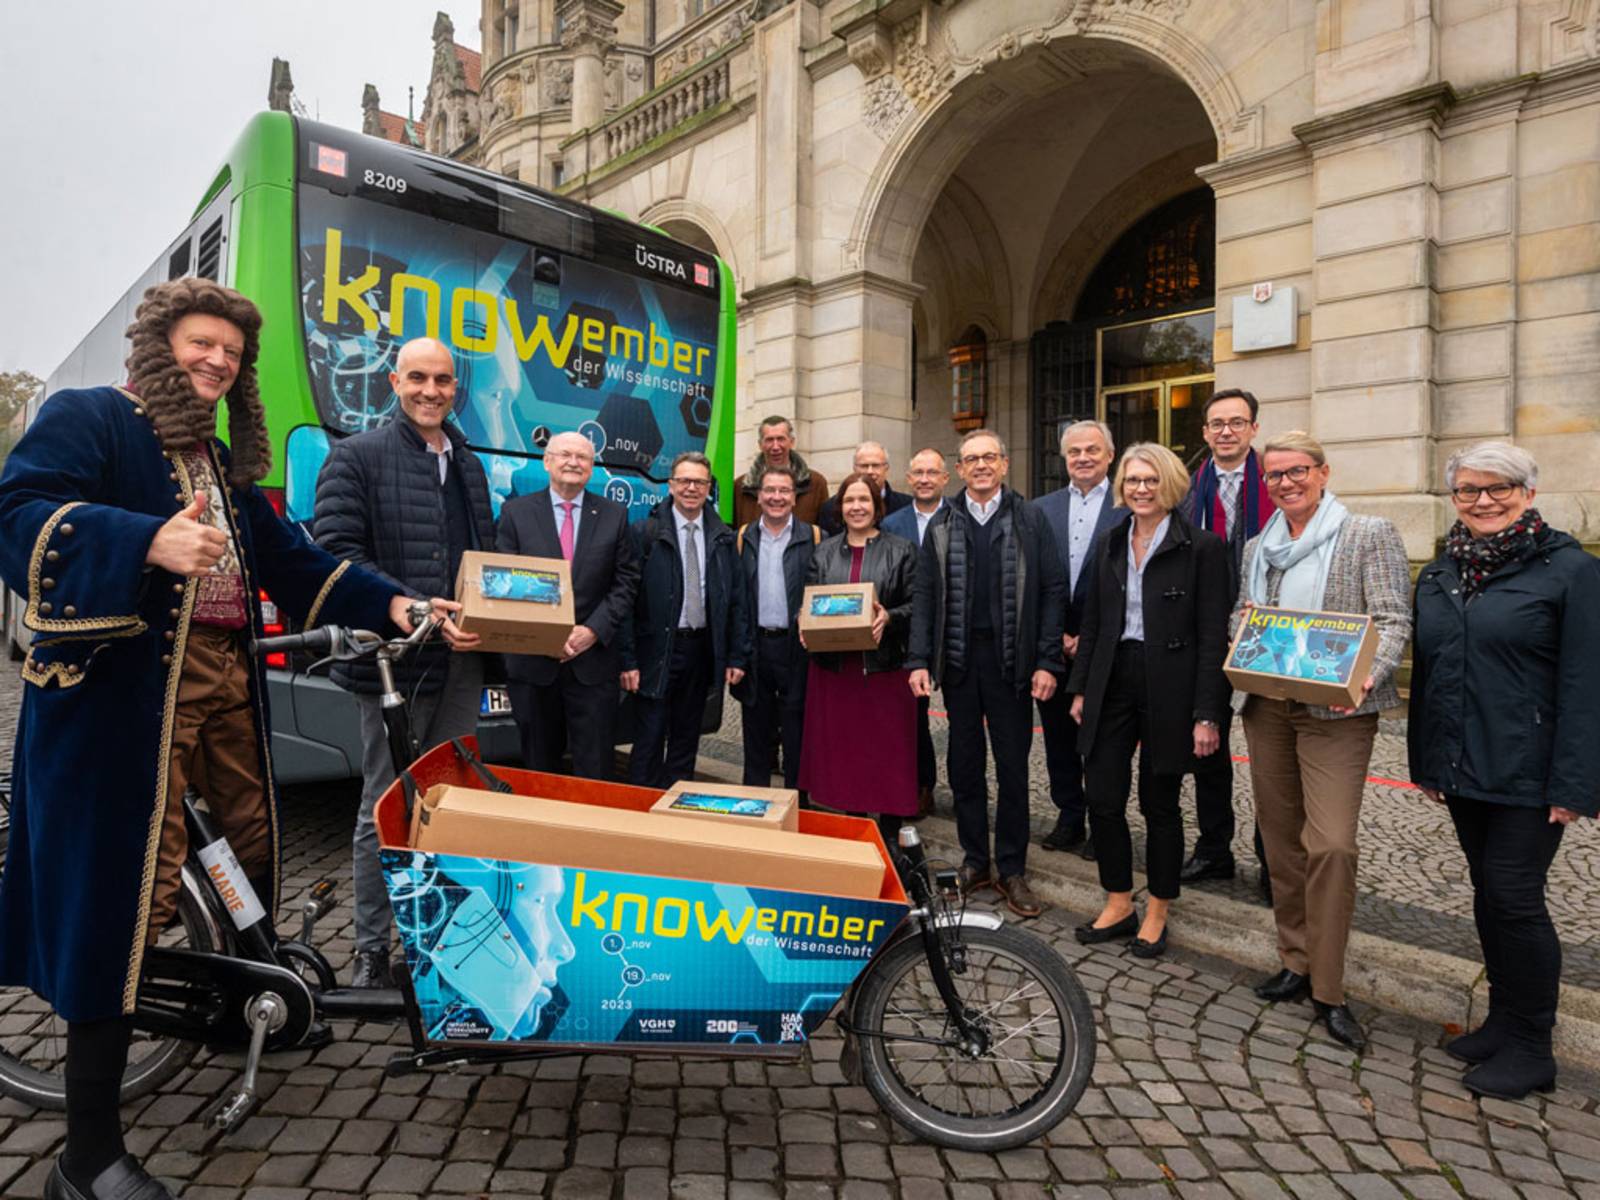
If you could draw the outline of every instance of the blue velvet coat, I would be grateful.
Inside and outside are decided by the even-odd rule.
[[[59,392],[46,403],[0,473],[0,578],[27,601],[24,621],[36,637],[23,670],[24,694],[15,747],[10,839],[0,890],[0,983],[32,987],[68,1020],[91,1020],[133,1011],[157,863],[175,706],[197,583],[144,564],[156,530],[193,499],[193,486],[178,456],[163,453],[145,409],[132,394],[107,387]],[[333,558],[277,516],[258,489],[224,485],[233,533],[243,563],[252,630],[262,630],[257,588],[265,588],[282,610],[308,625],[324,620],[386,631],[393,586]],[[263,668],[252,663],[251,688],[274,858],[272,908],[279,894],[279,829],[273,793]],[[215,441],[211,447],[220,478],[225,478],[226,450]]]

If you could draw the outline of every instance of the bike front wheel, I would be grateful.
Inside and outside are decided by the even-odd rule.
[[[26,988],[0,987],[0,1093],[36,1108],[59,1111],[65,1108],[65,1070],[67,1025],[45,1001]],[[190,1063],[199,1049],[198,1043],[148,1034],[135,1029],[121,1089],[123,1104],[157,1090]],[[179,890],[177,922],[160,935],[159,945],[205,951],[216,950],[209,921],[201,904],[186,887]],[[4,864],[5,838],[0,832],[0,868]]]
[[[861,980],[851,1012],[865,1085],[890,1117],[922,1139],[952,1149],[992,1152],[1026,1144],[1047,1132],[1072,1111],[1091,1078],[1096,1047],[1092,1009],[1084,989],[1068,965],[1047,943],[1027,933],[1004,925],[997,929],[965,926],[940,938],[957,995],[979,1037],[963,1039],[936,985],[922,938],[909,937],[886,951]],[[952,955],[951,939],[960,945]]]

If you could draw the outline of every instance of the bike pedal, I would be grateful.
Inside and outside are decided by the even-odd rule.
[[[215,1129],[225,1135],[235,1131],[259,1109],[262,1099],[258,1096],[242,1090],[225,1093],[200,1112],[200,1120],[204,1127]]]

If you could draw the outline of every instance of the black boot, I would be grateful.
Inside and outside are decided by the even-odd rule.
[[[1491,1007],[1489,1014],[1484,1022],[1478,1029],[1455,1038],[1444,1045],[1445,1052],[1469,1064],[1480,1064],[1489,1060],[1500,1050],[1507,1040],[1510,1022],[1506,1014]]]
[[[1557,1068],[1552,1051],[1550,1030],[1532,1032],[1512,1027],[1500,1049],[1486,1061],[1466,1072],[1462,1080],[1464,1086],[1476,1095],[1518,1101],[1534,1090],[1546,1093],[1554,1090]]]

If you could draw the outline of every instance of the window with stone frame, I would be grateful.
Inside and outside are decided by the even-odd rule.
[[[1111,319],[1129,319],[1213,305],[1215,292],[1215,200],[1209,188],[1200,186],[1155,208],[1124,233],[1103,257],[1079,297],[1074,320],[1101,322]]]

